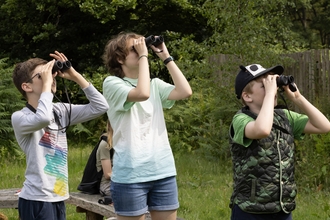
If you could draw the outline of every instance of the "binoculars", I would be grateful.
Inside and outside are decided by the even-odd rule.
[[[71,67],[71,63],[70,61],[66,61],[62,62],[63,61],[56,60],[52,69],[52,74],[53,74],[58,71],[59,71],[59,70],[63,72],[64,71],[70,68]]]
[[[162,36],[158,36],[156,37],[152,35],[151,35],[146,38],[145,39],[146,46],[149,47],[151,45],[155,46],[156,47],[162,43],[164,42],[164,40]]]
[[[297,91],[297,89],[295,85],[294,84],[294,77],[290,75],[289,76],[281,75],[277,78],[276,77],[276,82],[278,87],[286,86],[289,85],[289,89],[293,92]]]

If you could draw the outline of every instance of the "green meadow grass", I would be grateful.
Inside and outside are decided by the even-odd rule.
[[[215,220],[230,219],[230,210],[228,206],[231,192],[232,176],[230,161],[221,161],[204,158],[197,154],[184,154],[175,156],[178,175],[177,178],[178,183],[180,207],[178,211],[178,216],[187,220]],[[297,201],[297,207],[293,214],[294,220],[330,220],[330,206],[329,191],[319,191],[312,189],[303,189],[298,192]],[[0,188],[17,188],[21,187],[24,180],[25,162],[14,158],[1,158]],[[79,184],[85,164],[93,146],[88,147],[72,147],[69,151],[69,171],[70,191],[77,191],[77,185]],[[75,212],[75,207],[71,205],[67,204],[67,220],[79,220],[85,218],[84,214]],[[2,209],[0,212],[4,213],[10,220],[18,220],[18,215],[17,210],[13,209]]]

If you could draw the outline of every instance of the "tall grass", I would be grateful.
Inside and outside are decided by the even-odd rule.
[[[178,216],[187,220],[215,220],[230,219],[230,210],[228,206],[231,192],[232,176],[230,161],[221,161],[202,157],[197,154],[184,154],[180,155],[175,155],[176,164],[178,173],[177,177],[179,192],[180,207],[178,211]],[[297,199],[297,208],[293,213],[293,218],[299,220],[330,220],[330,207],[329,192],[321,191],[314,189],[303,189],[299,191]],[[15,158],[0,158],[1,163],[0,184],[0,189],[21,187],[24,180],[25,160],[15,160]],[[80,181],[84,166],[91,151],[93,146],[71,147],[69,151],[69,169],[70,191],[75,191]],[[85,218],[84,214],[76,213],[74,206],[67,204],[67,220],[79,220]],[[17,210],[13,209],[2,209],[1,212],[8,216],[9,220],[18,220],[18,215]]]

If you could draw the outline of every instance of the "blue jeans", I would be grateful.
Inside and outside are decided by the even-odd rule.
[[[22,199],[24,198],[19,198],[18,204],[18,208],[20,219],[21,220],[66,220],[66,210],[65,206],[64,201],[58,202],[49,202],[37,201]]]
[[[277,213],[271,214],[253,214],[242,211],[238,206],[239,205],[234,205],[232,209],[231,220],[292,220],[292,215],[290,212],[289,214],[285,213],[282,211]]]
[[[176,181],[176,177],[169,177],[167,178],[148,182],[138,183],[133,183],[125,184],[113,182],[111,181],[110,189],[116,214],[123,216],[137,216],[145,214],[147,210],[152,211],[164,211],[175,210],[179,208],[177,185]]]

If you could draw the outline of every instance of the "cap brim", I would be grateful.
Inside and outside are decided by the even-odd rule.
[[[280,65],[276,65],[278,66],[274,66],[263,71],[254,76],[254,78],[256,78],[270,72],[274,72],[272,73],[280,75],[284,72],[284,67]]]

